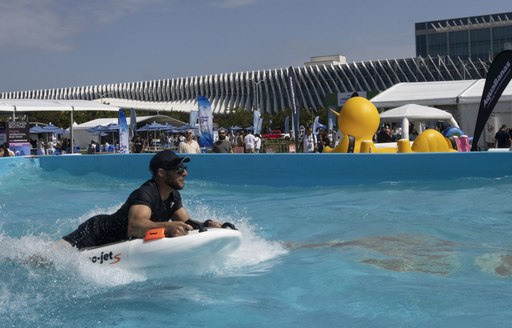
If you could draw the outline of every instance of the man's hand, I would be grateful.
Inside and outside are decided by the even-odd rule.
[[[189,231],[193,230],[193,228],[189,225],[183,222],[179,221],[172,221],[174,222],[169,222],[169,224],[167,228],[166,226],[165,233],[166,237],[175,237],[187,235]]]
[[[215,228],[221,228],[223,224],[217,221],[211,220],[207,220],[204,222],[204,226],[206,227]]]

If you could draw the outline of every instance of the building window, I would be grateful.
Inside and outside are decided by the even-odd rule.
[[[448,55],[452,57],[460,57],[461,59],[465,59],[469,58],[469,46],[468,31],[458,31],[454,32],[450,32],[448,35],[449,40]]]
[[[512,49],[512,26],[507,26],[505,27],[494,28],[493,31],[493,56],[497,55],[500,52],[507,49]]]
[[[491,47],[492,42],[491,41],[491,29],[476,29],[470,31],[470,36],[471,44],[470,42],[471,59],[484,59],[488,60],[492,58]]]
[[[448,55],[448,51],[447,47],[448,43],[447,37],[447,33],[437,33],[435,34],[429,34],[428,37],[428,54],[436,56],[437,55],[443,56]]]

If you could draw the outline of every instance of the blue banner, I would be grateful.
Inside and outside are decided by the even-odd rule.
[[[329,132],[333,131],[335,123],[336,121],[337,123],[337,116],[332,112],[335,111],[335,108],[329,107],[328,112],[328,130]]]
[[[253,115],[253,134],[260,134],[260,125],[261,115],[259,110],[254,110]]]
[[[299,131],[300,119],[299,115],[299,111],[297,107],[295,93],[294,89],[294,85],[296,77],[294,69],[290,66],[288,69],[288,73],[290,93],[291,102],[292,118],[292,129],[293,129],[296,146],[298,149]]]
[[[126,119],[126,115],[124,111],[125,110],[120,109],[119,112],[118,120],[119,128],[119,144],[120,150],[118,151],[122,154],[129,154],[128,128]]]
[[[202,96],[198,96],[198,110],[199,132],[199,143],[201,147],[211,147],[213,144],[213,116],[210,102],[207,97]]]
[[[130,119],[129,132],[130,140],[133,140],[134,138],[137,126],[136,117],[136,113],[135,109],[131,108],[130,111]]]
[[[315,118],[312,126],[313,134],[317,134],[317,130],[319,127],[319,116],[316,116]]]
[[[189,120],[189,125],[193,127],[195,127],[197,123],[197,121],[198,111],[191,110]]]

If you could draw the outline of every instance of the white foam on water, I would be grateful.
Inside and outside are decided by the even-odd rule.
[[[11,262],[15,264],[26,266],[28,270],[36,271],[43,268],[54,270],[65,276],[76,277],[80,278],[77,284],[82,283],[90,284],[98,286],[115,286],[122,285],[137,281],[142,281],[147,279],[139,274],[123,270],[116,268],[90,265],[90,261],[81,253],[63,241],[55,241],[44,237],[27,235],[18,239],[9,237],[2,234],[0,237],[0,262]]]
[[[242,234],[242,242],[240,246],[237,250],[223,258],[211,264],[208,269],[210,273],[221,275],[243,275],[260,273],[267,271],[272,268],[275,263],[273,261],[288,252],[279,241],[271,241],[261,238],[258,227],[252,224],[249,219],[242,216],[238,213],[234,213],[229,215],[219,213],[208,206],[204,205],[196,205],[190,211],[193,218],[201,218],[200,221],[209,220],[215,220],[221,222],[232,222]]]

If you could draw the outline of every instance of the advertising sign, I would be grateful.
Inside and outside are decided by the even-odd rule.
[[[17,156],[21,156],[30,155],[30,150],[31,146],[29,136],[29,126],[28,122],[22,121],[18,121],[14,122],[7,122],[7,140],[10,149],[14,151]]]

